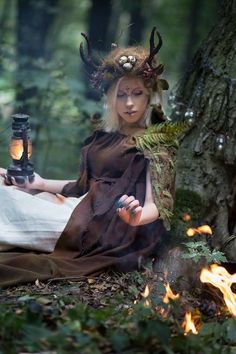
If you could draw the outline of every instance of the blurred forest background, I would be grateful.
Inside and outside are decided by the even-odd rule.
[[[7,167],[10,162],[8,148],[11,135],[11,114],[16,113],[28,113],[31,118],[31,137],[33,141],[33,159],[36,171],[47,178],[76,178],[81,145],[93,128],[91,118],[96,113],[102,113],[102,102],[97,101],[93,92],[89,91],[89,85],[79,55],[79,45],[82,39],[80,32],[88,33],[95,50],[102,55],[110,50],[112,41],[121,46],[131,44],[142,44],[148,47],[149,32],[155,24],[162,35],[164,44],[158,61],[165,64],[164,76],[173,88],[186,71],[197,49],[210,30],[218,22],[220,0],[141,0],[135,1],[125,0],[0,0],[0,166]]]

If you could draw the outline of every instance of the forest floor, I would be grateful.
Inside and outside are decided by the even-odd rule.
[[[42,283],[37,280],[32,284],[5,289],[0,291],[0,353],[41,353],[45,354],[68,353],[94,354],[105,353],[139,354],[150,353],[187,353],[236,354],[236,319],[231,316],[226,308],[221,293],[193,287],[189,290],[180,290],[176,299],[166,298],[166,289],[159,277],[148,268],[143,273],[135,272],[124,274],[111,273],[102,275],[98,277],[85,277],[60,281],[56,280]],[[186,312],[191,313],[194,324],[193,333],[186,330],[183,325]]]

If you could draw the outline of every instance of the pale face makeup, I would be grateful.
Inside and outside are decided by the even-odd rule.
[[[119,84],[117,92],[116,101],[116,110],[118,114],[122,121],[121,122],[122,126],[138,126],[138,122],[142,119],[146,110],[148,102],[148,92],[144,85],[142,80],[138,78],[130,77],[124,77]]]

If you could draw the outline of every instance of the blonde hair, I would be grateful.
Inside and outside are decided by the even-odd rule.
[[[109,88],[105,97],[104,108],[104,114],[102,119],[101,128],[108,132],[120,130],[121,126],[121,120],[117,113],[116,108],[116,102],[119,86],[121,82],[125,76],[120,78]],[[146,86],[144,81],[143,83],[147,90],[149,97],[149,99],[147,107],[143,117],[139,122],[139,126],[145,128],[152,124],[151,123],[152,112],[153,108],[152,105],[162,104],[162,91],[159,86],[157,91],[154,91]]]

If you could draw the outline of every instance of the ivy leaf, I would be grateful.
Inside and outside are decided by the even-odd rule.
[[[230,319],[225,323],[226,327],[226,336],[227,342],[228,340],[230,344],[236,344],[236,319]]]
[[[206,259],[207,263],[216,263],[227,262],[227,259],[223,253],[214,249],[214,250],[211,251],[208,246],[206,242],[207,241],[200,241],[196,242],[192,242],[182,243],[184,244],[186,248],[186,252],[184,252],[181,256],[182,258],[187,259],[191,259],[195,262],[198,262],[202,257]]]
[[[116,352],[122,352],[129,344],[129,338],[127,334],[124,331],[118,330],[110,333],[110,338],[113,348]]]

